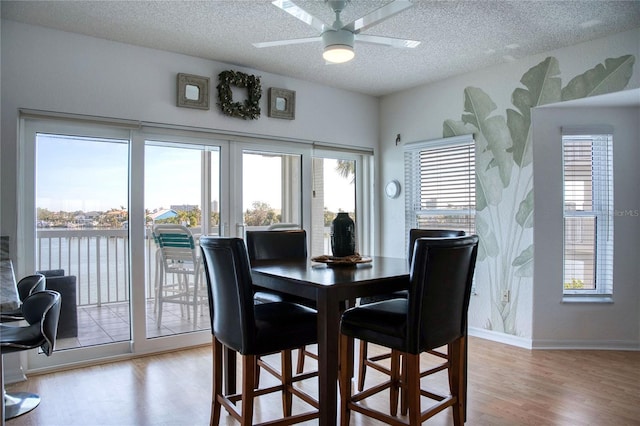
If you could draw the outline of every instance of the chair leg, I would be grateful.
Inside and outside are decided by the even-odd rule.
[[[408,412],[408,403],[407,388],[408,378],[406,360],[405,356],[401,356],[401,369],[402,381],[403,385],[400,390],[401,408],[401,415],[406,416]]]
[[[297,363],[296,372],[297,374],[301,374],[304,370],[305,355],[306,347],[302,346],[304,347],[299,348],[298,351],[298,359]]]
[[[213,352],[213,383],[210,425],[218,425],[221,412],[221,405],[218,399],[218,396],[223,394],[222,382],[223,360],[223,345],[214,337],[212,338]]]
[[[285,418],[291,416],[292,408],[292,401],[293,399],[291,391],[292,381],[292,369],[291,350],[281,351],[281,382],[283,387],[282,392],[283,414]]]
[[[464,424],[464,418],[465,412],[463,392],[465,384],[465,373],[463,359],[465,351],[466,340],[464,336],[451,343],[448,345],[449,365],[449,382],[451,395],[456,401],[452,407],[453,411],[454,426],[460,426]]]
[[[253,411],[255,392],[254,386],[255,380],[255,368],[257,361],[257,357],[252,355],[243,355],[242,358],[243,367],[242,384],[242,408],[241,406],[242,414],[242,426],[251,426],[253,418]]]
[[[341,426],[348,426],[350,422],[350,410],[348,405],[352,395],[353,359],[353,349],[354,339],[345,335],[341,335],[339,345],[340,357],[339,388],[341,397],[340,400],[340,422]]]
[[[391,370],[390,402],[390,415],[395,416],[397,415],[398,408],[398,404],[399,392],[401,384],[400,359],[400,353],[394,349],[391,354]]]
[[[407,373],[406,374],[407,378],[406,389],[408,403],[409,417],[409,425],[416,426],[421,424],[420,386],[420,354],[410,354],[406,353],[402,355],[405,360]]]
[[[367,351],[368,345],[366,341],[361,340],[360,343],[359,357],[358,384],[358,392],[360,392],[364,389],[364,385],[366,373],[366,368],[367,368],[365,360],[367,359]]]

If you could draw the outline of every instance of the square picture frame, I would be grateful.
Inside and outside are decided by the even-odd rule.
[[[295,100],[296,92],[291,90],[271,87],[269,90],[268,95],[269,101],[268,116],[275,118],[293,120],[295,119]]]
[[[180,107],[209,110],[209,103],[210,93],[209,95],[210,78],[208,77],[194,75],[190,74],[180,73],[177,76],[177,106]]]

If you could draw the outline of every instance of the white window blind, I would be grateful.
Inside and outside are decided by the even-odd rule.
[[[432,229],[450,229],[463,230],[468,233],[475,233],[475,143],[472,134],[442,139],[412,143],[405,146],[405,194],[406,236],[411,228]]]
[[[564,246],[563,251],[564,269],[563,286],[565,295],[611,295],[613,291],[613,179],[612,133],[593,134],[591,129],[563,129],[563,158]]]

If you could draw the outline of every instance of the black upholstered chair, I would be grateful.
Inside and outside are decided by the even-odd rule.
[[[284,230],[246,231],[246,244],[250,263],[253,267],[261,262],[286,261],[307,261],[307,245],[306,230]],[[256,287],[255,298],[258,303],[284,301],[297,303],[316,309],[313,301],[266,289]],[[317,355],[303,347],[299,349],[296,373],[301,374],[304,370],[305,356],[318,360]]]
[[[282,391],[283,416],[289,425],[318,417],[318,403],[311,396],[294,386],[294,382],[315,376],[314,374],[292,375],[291,350],[317,342],[317,316],[314,310],[305,306],[288,302],[255,303],[249,261],[244,241],[238,238],[222,238],[202,236],[200,242],[205,269],[213,339],[213,392],[210,424],[218,424],[222,406],[242,425],[253,424],[253,401],[255,397],[277,391]],[[242,354],[242,394],[224,395],[222,386],[223,358],[223,346]],[[281,380],[280,385],[264,389],[254,389],[255,370],[259,357],[277,352],[281,354],[282,364],[281,373],[265,368]],[[316,409],[292,416],[292,396],[297,396]],[[234,404],[241,399],[242,413]]]
[[[390,359],[391,354],[388,352],[368,357],[368,347],[365,341],[361,341],[360,344],[358,368],[358,391],[362,391],[364,388],[367,367],[370,367],[389,376],[390,372],[389,368],[379,361]],[[408,259],[410,266],[413,256],[414,244],[416,239],[424,237],[433,238],[442,238],[459,237],[465,235],[465,231],[460,230],[438,229],[420,229],[414,228],[409,231]],[[379,301],[397,298],[407,298],[408,292],[403,290],[396,292],[368,297],[361,298],[360,303],[362,305]],[[443,363],[424,372],[423,376],[440,371],[446,367],[446,363]],[[432,355],[446,359],[447,354],[439,351],[434,350],[428,352]]]
[[[403,424],[397,416],[398,396],[401,386],[407,398],[410,425],[419,425],[430,417],[448,407],[453,407],[454,425],[464,424],[464,399],[462,395],[466,372],[463,364],[466,339],[466,321],[477,252],[478,237],[473,235],[454,238],[418,238],[415,243],[407,299],[397,298],[359,306],[345,311],[341,320],[341,365],[340,380],[342,425],[348,425],[351,410],[390,424]],[[354,338],[384,346],[392,350],[390,379],[383,384],[353,395],[351,391],[351,378],[353,370],[353,346]],[[438,395],[420,388],[420,354],[444,345],[448,346],[449,395]],[[386,389],[390,390],[390,415],[374,409],[373,405],[364,403],[366,398]],[[421,411],[421,395],[438,401],[425,411]],[[401,375],[400,368],[401,356],[406,369]]]
[[[61,298],[59,293],[49,290],[44,290],[33,293],[25,298],[22,304],[22,313],[27,326],[0,323],[0,347],[1,355],[8,353],[27,350],[40,347],[47,356],[51,355],[54,349],[60,312]],[[35,394],[24,392],[6,393],[4,398],[3,411],[4,419],[11,419],[34,409],[40,403],[40,397]],[[4,379],[2,362],[0,362],[0,382],[4,390]]]
[[[44,275],[40,274],[35,274],[21,278],[17,284],[18,296],[21,303],[30,295],[35,292],[44,290],[46,286],[46,280]],[[2,311],[0,314],[0,322],[16,321],[24,319],[21,305],[18,308],[12,311]]]
[[[58,338],[64,338],[77,337],[78,333],[77,293],[77,277],[74,275],[66,275],[65,269],[55,269],[38,271],[36,272],[42,274],[46,277],[46,288],[60,293],[62,299],[58,329]]]

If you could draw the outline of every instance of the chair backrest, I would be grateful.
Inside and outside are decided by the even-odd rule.
[[[257,261],[270,260],[303,260],[307,258],[307,243],[305,230],[276,230],[272,231],[246,231],[246,242],[249,259],[252,265]]]
[[[41,274],[45,276],[46,278],[55,277],[60,277],[65,276],[65,270],[63,269],[55,269],[51,270],[48,270],[36,271],[37,274]]]
[[[465,235],[465,231],[460,230],[440,229],[420,229],[414,228],[410,230],[409,235],[408,258],[409,264],[411,265],[414,250],[414,246],[416,239],[424,237],[433,238],[442,238],[459,237]]]
[[[224,238],[208,236],[204,236],[199,239],[204,263],[211,320],[211,329],[216,338],[231,349],[244,354],[252,350],[255,334],[255,323],[253,287],[247,253],[244,241],[239,238]]]
[[[161,252],[163,261],[167,272],[177,268],[182,269],[196,269],[198,265],[197,252],[193,236],[190,230],[184,226],[175,224],[158,224],[153,226],[153,237]]]
[[[40,346],[45,354],[49,357],[54,350],[60,313],[61,297],[59,293],[51,290],[43,290],[32,294],[25,299],[22,306],[22,310],[25,320],[31,325],[39,324],[42,339],[33,347]]]
[[[46,286],[46,279],[44,275],[40,274],[34,274],[25,277],[20,280],[17,284],[18,293],[20,301],[23,302],[30,295],[35,292],[44,290]]]
[[[418,238],[415,243],[413,263],[411,267],[408,303],[408,326],[416,332],[409,335],[407,352],[418,353],[450,343],[465,334],[466,320],[477,253],[478,237],[474,235],[454,238]]]

